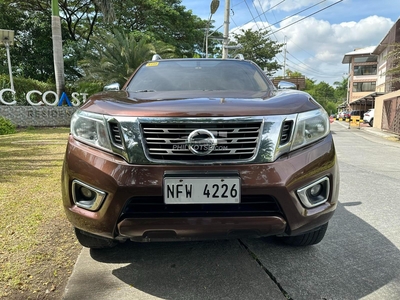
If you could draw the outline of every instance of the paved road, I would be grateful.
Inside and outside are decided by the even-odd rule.
[[[337,212],[330,223],[326,237],[319,245],[305,248],[293,248],[274,243],[273,238],[187,243],[162,243],[140,244],[126,243],[116,248],[101,252],[83,249],[65,291],[64,299],[176,299],[180,300],[197,299],[340,299],[400,299],[400,142],[391,141],[370,132],[368,128],[350,129],[343,122],[334,122],[332,126],[341,172],[341,187],[340,202]]]

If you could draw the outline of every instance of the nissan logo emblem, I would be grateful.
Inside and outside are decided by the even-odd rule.
[[[191,132],[188,137],[187,142],[188,147],[191,152],[196,155],[207,155],[211,153],[215,148],[217,144],[217,140],[211,132],[207,130],[203,129],[198,129]]]

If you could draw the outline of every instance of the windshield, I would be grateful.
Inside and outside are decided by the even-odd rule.
[[[194,59],[192,60],[177,60],[155,61],[149,62],[141,67],[132,79],[126,89],[131,92],[149,92],[172,91],[231,91],[238,90],[243,91],[260,92],[267,91],[269,87],[267,80],[260,70],[251,63],[244,61],[201,59]]]

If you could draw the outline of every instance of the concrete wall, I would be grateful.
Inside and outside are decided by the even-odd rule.
[[[383,104],[385,100],[395,98],[400,97],[400,90],[380,96],[376,98],[375,99],[375,103],[374,122],[374,127],[381,129],[382,129],[383,108]]]
[[[7,106],[3,105],[5,106],[0,106],[0,116],[4,117],[8,119],[16,125],[22,127],[32,126],[39,127],[43,127],[64,126],[69,127],[72,114],[78,109],[78,107],[56,106]]]

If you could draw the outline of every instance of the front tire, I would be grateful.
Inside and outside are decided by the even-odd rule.
[[[280,240],[284,243],[288,245],[295,246],[308,246],[317,244],[322,241],[325,235],[328,226],[328,222],[317,229],[317,230],[300,235],[295,236],[279,237]]]
[[[117,241],[110,239],[96,236],[81,230],[77,228],[75,228],[75,234],[80,244],[85,247],[93,249],[104,249],[113,247],[117,245],[118,243]]]

